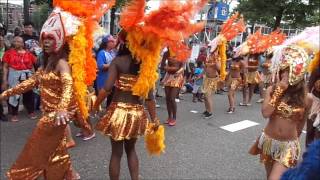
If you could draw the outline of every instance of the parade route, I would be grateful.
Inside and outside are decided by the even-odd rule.
[[[182,96],[183,100],[178,103],[178,121],[175,127],[166,127],[166,153],[158,157],[150,157],[145,150],[143,138],[141,138],[137,144],[137,149],[140,162],[140,175],[141,179],[236,179],[264,179],[265,175],[264,168],[259,162],[258,156],[255,157],[248,154],[248,150],[263,128],[266,122],[262,117],[260,111],[260,104],[253,103],[251,107],[242,107],[238,106],[235,113],[230,115],[226,113],[227,107],[227,97],[225,92],[224,95],[214,95],[214,116],[208,120],[201,117],[204,107],[202,103],[192,103],[192,98],[189,94]],[[84,180],[103,180],[108,179],[108,162],[110,157],[111,147],[109,139],[101,135],[97,131],[97,137],[90,141],[86,142],[74,137],[78,145],[70,151],[73,165]],[[1,122],[1,179],[4,179],[5,173],[17,157],[22,148],[35,125],[36,121],[28,120],[24,112],[21,115],[21,121],[17,123]],[[162,106],[156,110],[162,122],[166,119],[166,110],[164,98],[158,98],[158,103]],[[125,153],[122,160],[121,173],[121,179],[130,179],[129,171],[127,167]],[[303,146],[305,134],[303,133],[301,140]],[[77,134],[77,129],[73,127],[73,134]],[[198,111],[196,113],[189,111]]]

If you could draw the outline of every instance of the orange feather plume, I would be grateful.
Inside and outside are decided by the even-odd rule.
[[[140,71],[138,80],[132,90],[134,94],[143,97],[147,97],[148,93],[154,86],[157,76],[156,70],[160,59],[160,50],[166,44],[170,50],[174,51],[175,59],[182,61],[187,60],[190,55],[190,50],[184,43],[184,39],[193,34],[203,29],[204,23],[191,23],[191,19],[195,14],[198,11],[206,4],[207,0],[189,1],[183,4],[179,1],[165,0],[161,1],[159,9],[154,11],[147,15],[144,14],[145,4],[145,0],[134,0],[127,6],[125,8],[121,14],[120,19],[120,24],[124,30],[128,33],[127,37],[128,47],[135,58],[139,61],[141,61]]]
[[[227,41],[229,41],[236,37],[239,33],[244,32],[246,27],[244,22],[243,17],[240,17],[239,13],[236,13],[232,16],[222,25],[220,34],[224,36],[225,37]]]
[[[264,36],[261,32],[261,29],[258,29],[255,33],[249,36],[247,40],[247,44],[249,47],[249,53],[252,54],[257,54],[262,53],[266,50],[268,49],[268,38],[265,34]]]
[[[96,71],[97,67],[96,62],[92,56],[93,42],[93,37],[92,39],[94,29],[97,25],[96,21],[100,20],[101,18],[106,12],[109,9],[115,4],[115,0],[108,0],[110,1],[102,0],[97,0],[93,1],[85,0],[54,0],[53,5],[62,9],[69,12],[75,16],[83,18],[84,24],[86,28],[85,36],[88,41],[88,45],[86,51],[86,64],[85,62],[86,76],[85,81],[87,85],[92,85],[94,80],[96,79]]]
[[[282,33],[280,29],[276,29],[275,31],[271,32],[268,36],[268,41],[269,47],[270,47],[282,44],[285,40],[286,39],[286,35],[283,33]]]

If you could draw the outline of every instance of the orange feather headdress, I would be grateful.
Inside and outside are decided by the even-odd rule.
[[[278,29],[272,32],[268,35],[265,35],[261,33],[261,29],[258,29],[255,33],[251,35],[247,38],[246,42],[244,42],[238,50],[239,50],[241,55],[254,54],[259,54],[264,52],[268,49],[274,46],[282,44],[285,40],[286,39],[286,35],[279,30],[281,29]]]
[[[187,46],[183,43],[183,40],[193,34],[203,29],[203,23],[191,23],[191,19],[195,14],[198,11],[206,4],[207,0],[199,0],[189,1],[185,3],[178,1],[165,0],[161,2],[159,9],[153,11],[148,14],[145,14],[145,0],[136,0],[131,2],[122,12],[120,18],[120,25],[127,33],[128,48],[136,59],[141,62],[139,77],[137,82],[132,89],[134,95],[137,95],[143,98],[147,97],[148,93],[154,86],[157,76],[156,70],[159,62],[161,48],[166,45],[176,55],[175,59],[182,61],[186,60],[190,56],[190,51]]]
[[[85,120],[88,116],[88,111],[85,100],[87,89],[87,85],[92,85],[94,80],[96,79],[96,60],[92,57],[93,41],[93,33],[98,24],[97,22],[109,8],[115,4],[115,0],[97,0],[93,1],[83,0],[54,0],[52,4],[56,7],[53,12],[43,26],[41,33],[41,37],[46,34],[54,36],[59,45],[56,50],[63,47],[63,43],[68,42],[70,48],[70,52],[68,62],[71,66],[74,85],[74,90],[81,114]]]
[[[227,58],[226,51],[227,41],[229,41],[236,37],[238,34],[244,32],[246,27],[242,17],[240,17],[239,13],[237,13],[232,16],[222,25],[220,34],[208,44],[211,46],[210,52],[211,51],[212,52],[216,50],[218,47],[219,51],[220,60],[221,65],[220,72],[220,78],[221,80],[225,80],[227,74],[226,69],[226,64]]]

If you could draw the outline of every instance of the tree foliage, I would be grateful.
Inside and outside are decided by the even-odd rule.
[[[304,27],[313,25],[320,22],[316,21],[319,20],[319,10],[320,0],[308,0],[310,1],[302,0],[262,0],[264,1],[258,0],[239,0],[240,4],[238,6],[235,10],[243,14],[245,18],[249,21],[250,24],[258,23],[259,24],[265,24],[271,26],[275,28],[279,27],[281,25],[289,25],[293,27]]]
[[[48,17],[49,13],[48,14],[49,10],[49,5],[45,3],[40,5],[39,4],[39,9],[37,11],[33,12],[32,17],[31,15],[32,22],[36,23],[35,24],[35,28],[39,30],[43,27],[42,26]]]

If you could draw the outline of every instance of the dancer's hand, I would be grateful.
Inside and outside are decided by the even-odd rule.
[[[55,118],[56,122],[57,127],[58,126],[63,125],[67,125],[65,124],[69,123],[70,119],[69,121],[68,112],[66,111],[58,111],[56,114]]]
[[[8,86],[8,85],[7,81],[3,81],[1,85],[1,87],[2,91],[7,90]]]
[[[288,88],[289,84],[289,72],[287,71],[283,72],[281,75],[281,79],[278,84],[283,90],[286,90]]]
[[[153,127],[152,127],[154,131],[158,131],[157,130],[160,124],[160,120],[157,118],[156,117],[154,121],[153,119]]]
[[[0,102],[4,100],[6,100],[6,99],[1,93],[0,95]]]

